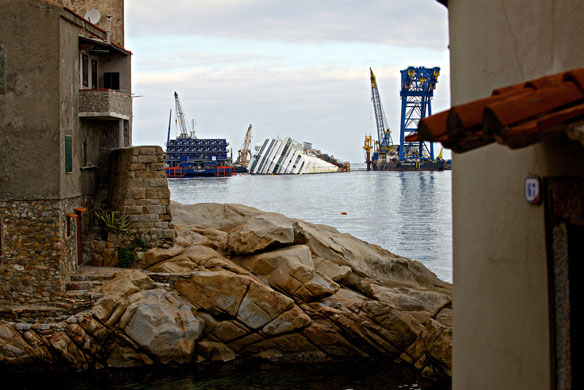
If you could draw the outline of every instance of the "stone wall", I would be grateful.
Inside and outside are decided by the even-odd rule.
[[[75,207],[90,206],[91,200],[79,197],[62,200],[22,201],[0,202],[0,220],[2,235],[0,261],[0,305],[12,304],[31,305],[48,305],[61,301],[65,286],[76,267],[77,240],[75,226],[71,226],[71,235],[67,234],[67,213],[74,213]],[[71,219],[70,223],[76,223],[76,219]]]
[[[170,208],[170,192],[165,174],[165,166],[162,148],[158,146],[139,146],[115,150],[112,154],[112,174],[110,178],[109,193],[108,197],[112,210],[118,210],[122,215],[129,216],[131,223],[131,235],[147,236],[150,245],[158,245],[174,240],[176,234],[172,222]]]
[[[99,21],[96,25],[105,31],[107,27],[107,16],[111,16],[111,40],[114,42],[124,46],[124,0],[53,0],[57,3],[64,5],[83,17],[89,9],[96,9],[101,12],[101,17]]]
[[[88,113],[103,114],[107,113],[114,114],[125,117],[128,119],[132,116],[132,99],[130,94],[112,90],[94,89],[85,89],[80,91],[79,96],[79,111],[83,113]],[[83,116],[91,116],[87,114]]]

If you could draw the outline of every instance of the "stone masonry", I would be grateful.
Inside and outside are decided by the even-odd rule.
[[[7,304],[46,305],[60,301],[70,276],[77,266],[77,255],[76,218],[70,218],[67,214],[73,214],[76,207],[89,207],[91,202],[90,198],[78,197],[69,199],[0,202],[0,222],[2,235],[0,257],[0,306]]]
[[[118,210],[121,214],[130,218],[131,224],[130,235],[148,236],[150,245],[157,245],[174,240],[176,234],[171,221],[170,202],[170,192],[165,174],[165,166],[162,148],[158,146],[138,146],[129,148],[119,149],[113,152],[112,159],[113,174],[110,178],[109,195],[112,210]]]

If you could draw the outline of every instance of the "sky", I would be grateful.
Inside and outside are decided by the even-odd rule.
[[[133,143],[165,146],[168,131],[169,111],[173,111],[171,138],[177,135],[174,123],[174,91],[178,93],[188,123],[195,119],[197,136],[203,138],[226,138],[236,157],[248,126],[252,124],[252,146],[274,136],[291,137],[300,142],[311,142],[313,147],[344,161],[363,162],[363,144],[365,135],[376,135],[369,74],[370,66],[376,75],[382,103],[394,141],[398,140],[401,104],[399,93],[400,70],[412,66],[441,67],[441,73],[432,104],[432,111],[436,113],[450,108],[447,9],[435,0],[369,0],[365,2],[350,0],[176,0],[163,2],[159,0],[126,0],[125,19],[126,47],[133,52],[132,69],[134,102]]]

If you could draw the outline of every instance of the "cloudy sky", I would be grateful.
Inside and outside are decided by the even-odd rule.
[[[236,155],[249,124],[253,125],[253,145],[273,136],[290,136],[299,141],[312,142],[315,147],[342,160],[356,162],[363,162],[362,144],[365,134],[376,134],[371,99],[369,67],[375,72],[385,113],[396,140],[399,136],[400,105],[399,90],[399,70],[411,66],[441,67],[441,74],[433,103],[433,113],[449,107],[449,79],[447,9],[435,0],[371,0],[363,2],[344,0],[175,0],[163,2],[159,0],[126,0],[126,47],[133,52],[133,92],[138,96],[134,100],[134,143],[164,145],[167,135],[169,110],[174,108],[174,90],[178,93],[188,121],[195,119],[198,137],[227,138]],[[177,135],[173,125],[170,136]]]

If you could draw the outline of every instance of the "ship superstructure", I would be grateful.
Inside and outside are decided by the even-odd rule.
[[[318,157],[318,153],[312,150],[311,146],[308,142],[303,144],[288,137],[284,139],[277,138],[267,139],[261,145],[256,145],[256,153],[251,160],[248,169],[250,174],[298,174],[339,172],[339,167]]]

